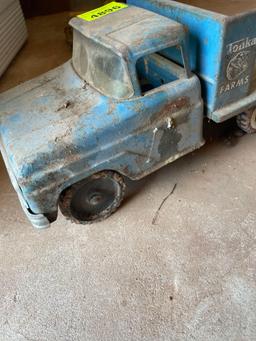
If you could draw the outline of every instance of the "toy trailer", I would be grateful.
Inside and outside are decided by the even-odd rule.
[[[184,0],[180,2],[168,0],[128,0],[128,3],[144,8],[172,19],[186,26],[188,31],[189,58],[192,71],[200,77],[206,115],[215,122],[222,122],[243,112],[252,109],[256,106],[256,83],[254,83],[255,74],[254,69],[255,65],[256,47],[256,1],[221,1],[210,2],[199,0]],[[252,121],[247,123],[246,115],[238,116],[239,126],[249,132],[253,129],[249,123],[256,129],[256,116],[251,110],[248,114]],[[175,59],[175,51],[169,50],[165,54]],[[209,9],[216,8],[217,14]],[[238,12],[243,7],[243,13]]]

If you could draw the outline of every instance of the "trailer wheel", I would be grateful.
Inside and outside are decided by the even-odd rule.
[[[248,134],[251,134],[256,132],[256,108],[253,108],[244,113],[239,114],[237,117],[237,121],[238,127]]]
[[[123,200],[126,186],[123,177],[117,173],[112,171],[103,171],[92,176],[73,185],[67,189],[61,194],[59,202],[60,210],[64,216],[73,222],[80,224],[88,224],[104,220],[117,210]]]

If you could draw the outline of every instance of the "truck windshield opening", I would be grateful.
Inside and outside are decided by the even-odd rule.
[[[159,86],[173,82],[185,77],[186,77],[186,72],[184,68],[176,63],[167,58],[159,51],[158,53],[154,53],[143,57],[138,60],[136,66],[137,74],[141,89],[142,94],[146,93],[146,92],[159,87]]]
[[[73,66],[78,75],[90,85],[105,95],[111,97],[118,99],[123,99],[131,97],[134,93],[133,88],[127,68],[126,64],[122,58],[109,49],[85,37],[78,32],[74,31],[74,37],[73,56],[72,60]]]

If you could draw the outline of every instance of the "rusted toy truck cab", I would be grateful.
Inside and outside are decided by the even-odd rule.
[[[118,206],[123,196],[124,185],[121,176],[126,176],[132,179],[139,179],[150,173],[199,147],[204,143],[202,135],[203,106],[199,78],[191,74],[188,61],[185,29],[183,25],[155,13],[133,6],[128,7],[92,22],[87,22],[78,18],[72,19],[71,24],[74,29],[74,43],[72,60],[58,68],[0,95],[0,115],[1,150],[10,176],[25,211],[33,225],[39,228],[46,227],[57,218],[58,204],[60,203],[64,213],[75,221],[84,223],[96,221],[112,213]],[[164,53],[171,48],[183,61],[179,64]]]

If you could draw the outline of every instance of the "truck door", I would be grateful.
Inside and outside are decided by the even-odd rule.
[[[203,144],[202,131],[203,110],[201,98],[200,83],[196,76],[191,76],[186,68],[164,57],[164,53],[153,53],[139,59],[136,64],[137,76],[141,92],[141,96],[137,97],[134,104],[140,108],[141,121],[144,126],[143,130],[144,144],[147,153],[146,162],[143,167],[148,168],[147,172],[160,167],[199,147]],[[143,139],[140,135],[138,143]]]

